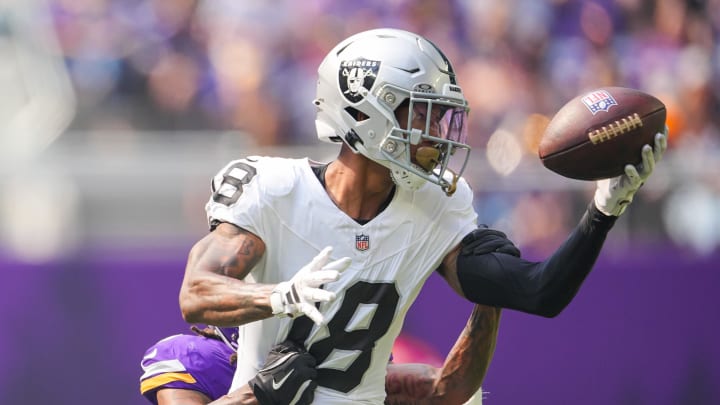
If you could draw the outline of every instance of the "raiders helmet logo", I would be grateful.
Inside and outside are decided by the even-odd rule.
[[[339,84],[342,92],[346,99],[352,103],[357,103],[364,99],[371,89],[377,76],[381,62],[364,59],[356,59],[341,62],[339,72]]]

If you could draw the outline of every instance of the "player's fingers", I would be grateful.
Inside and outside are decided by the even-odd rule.
[[[302,374],[310,379],[315,379],[317,376],[317,371],[315,368],[317,364],[316,358],[311,354],[307,352],[303,352],[305,353],[300,353],[296,359],[294,359],[294,363],[295,368],[302,369]]]
[[[656,134],[655,140],[654,155],[655,163],[659,162],[667,149],[667,126],[665,133],[660,133]]]
[[[311,271],[321,268],[327,263],[330,257],[333,248],[331,246],[327,246],[317,255],[313,258],[308,267]]]
[[[642,180],[635,166],[631,164],[629,164],[625,166],[625,174],[627,177],[629,181],[634,187],[635,188],[639,187],[642,182]]]
[[[300,311],[310,318],[317,326],[322,325],[324,321],[324,318],[314,305],[309,303],[305,302],[299,305]]]
[[[501,239],[489,239],[487,240],[475,241],[472,246],[469,246],[469,249],[464,249],[463,253],[467,254],[471,254],[478,255],[491,253],[504,246],[508,241]]]
[[[330,282],[336,281],[339,277],[340,273],[335,270],[318,270],[307,275],[304,280],[305,285],[313,287],[317,287],[325,283]]]
[[[510,243],[504,245],[497,249],[497,252],[512,255],[516,257],[520,257],[521,253],[517,247]]]
[[[334,261],[327,264],[322,267],[322,270],[334,270],[339,272],[343,271],[349,267],[352,262],[352,259],[348,257],[344,257]]]
[[[642,149],[642,158],[641,177],[644,179],[648,177],[653,171],[655,166],[654,153],[652,147],[649,145],[644,145]]]
[[[336,294],[333,292],[317,288],[310,288],[305,290],[303,295],[306,300],[312,302],[328,302],[333,300],[336,298]]]
[[[317,385],[315,381],[311,380],[307,380],[301,385],[293,398],[290,402],[289,405],[304,404],[308,404],[313,402],[314,396],[314,392]]]

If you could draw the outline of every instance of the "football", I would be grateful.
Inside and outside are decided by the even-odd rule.
[[[666,106],[654,96],[632,88],[616,87],[602,87],[577,96],[562,107],[549,122],[541,138],[538,148],[539,157],[545,167],[565,177],[582,180],[595,180],[614,177],[624,174],[625,164],[641,164],[641,148],[646,144],[653,146],[655,134],[664,130],[666,115]]]

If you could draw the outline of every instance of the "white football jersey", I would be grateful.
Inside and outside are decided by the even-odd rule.
[[[472,205],[472,192],[464,180],[459,181],[456,193],[449,198],[435,184],[427,184],[417,191],[411,192],[398,187],[389,205],[375,218],[363,225],[350,218],[333,203],[311,168],[309,159],[250,157],[231,162],[213,178],[213,194],[206,207],[208,219],[232,223],[260,237],[266,245],[266,253],[245,281],[273,284],[288,280],[326,246],[333,246],[332,261],[346,256],[352,258],[352,265],[335,281],[323,287],[338,294],[335,301],[320,305],[319,309],[327,323],[319,328],[306,317],[290,318],[272,318],[244,325],[239,328],[238,365],[231,390],[246,384],[262,366],[271,347],[289,337],[304,345],[318,360],[318,381],[314,404],[382,404],[385,397],[385,374],[394,340],[400,332],[406,313],[428,277],[464,236],[476,228],[476,214]]]

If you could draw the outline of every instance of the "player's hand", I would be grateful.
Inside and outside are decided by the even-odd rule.
[[[464,237],[461,243],[461,254],[466,255],[479,255],[496,252],[508,254],[518,257],[521,255],[519,249],[507,237],[503,232],[489,228],[485,225],[481,225]]]
[[[294,316],[302,314],[306,315],[318,325],[323,324],[324,318],[315,306],[315,302],[328,302],[335,299],[335,293],[321,289],[323,283],[335,281],[339,278],[340,273],[346,269],[351,263],[351,259],[347,257],[328,263],[333,247],[325,247],[315,258],[296,273],[291,280],[279,283],[273,291],[270,298],[273,314],[277,316]]]
[[[286,340],[272,348],[263,367],[254,378],[248,382],[257,400],[260,405],[286,404],[295,405],[303,405],[312,403],[317,382],[316,359],[302,347],[290,341]]]
[[[604,214],[610,216],[620,216],[625,210],[628,205],[633,201],[634,195],[654,170],[656,163],[660,161],[667,148],[667,139],[668,129],[666,125],[664,132],[655,135],[654,149],[649,145],[644,145],[642,149],[642,164],[636,166],[629,164],[625,166],[625,174],[617,177],[597,181],[597,186],[594,198],[595,206]]]

